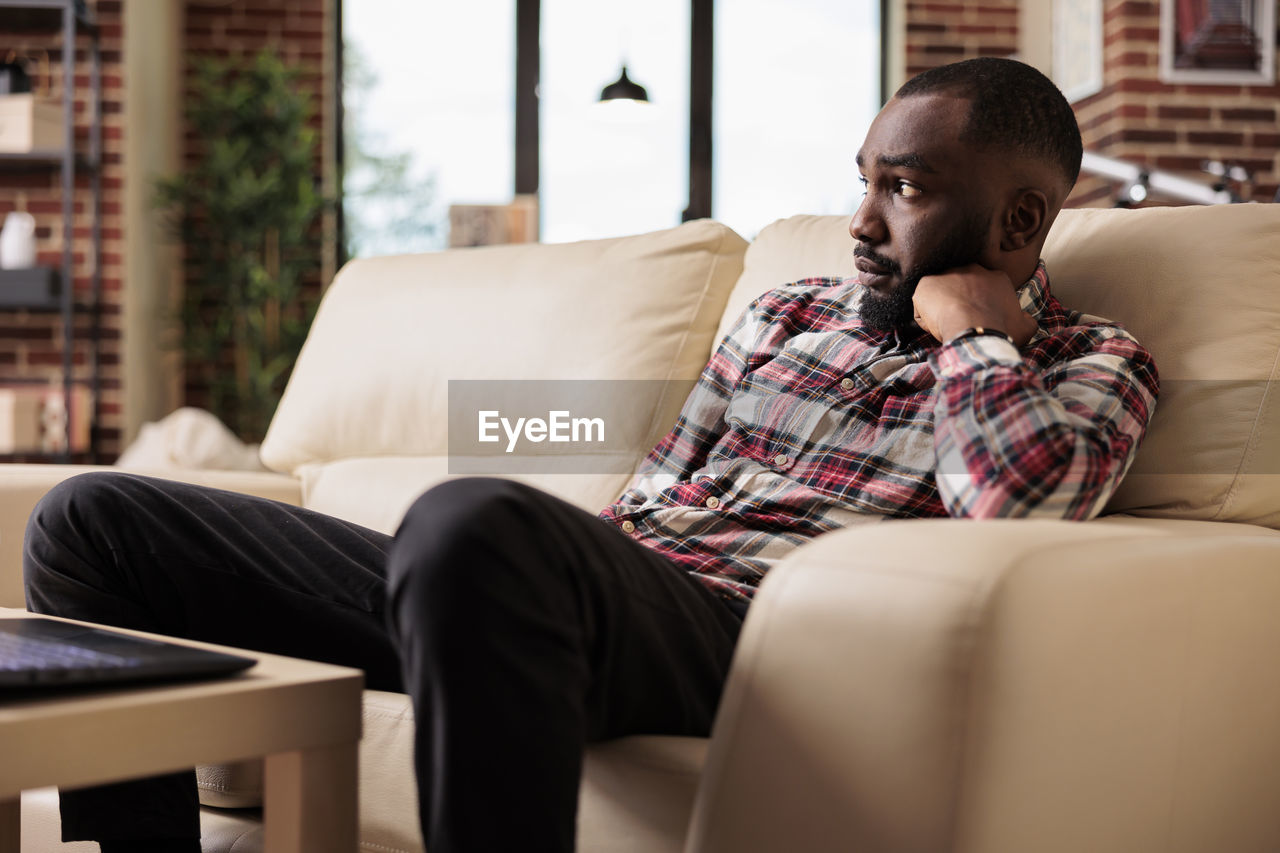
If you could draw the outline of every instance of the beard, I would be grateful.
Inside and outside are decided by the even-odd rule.
[[[904,276],[900,264],[879,255],[862,243],[854,247],[854,256],[866,258],[900,278],[900,283],[888,293],[882,295],[864,287],[859,304],[859,314],[864,324],[878,331],[886,332],[907,330],[914,325],[913,297],[920,280],[927,276],[936,275],[977,261],[986,238],[990,217],[972,211],[957,223],[929,253]]]

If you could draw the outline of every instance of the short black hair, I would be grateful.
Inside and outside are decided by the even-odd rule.
[[[909,80],[898,89],[896,97],[902,98],[920,94],[953,93],[971,101],[971,107],[962,139],[981,148],[1009,151],[1057,165],[1071,187],[1079,176],[1083,146],[1077,121],[1069,102],[1053,82],[1032,66],[1007,58],[983,57],[941,66],[923,72]]]

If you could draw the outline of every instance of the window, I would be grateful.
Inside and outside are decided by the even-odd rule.
[[[514,194],[516,0],[480,0],[451,4],[408,4],[386,0],[343,2],[345,144],[344,207],[348,242],[354,255],[433,250],[447,246],[449,205],[508,205]],[[653,0],[641,5],[590,0],[541,0],[539,118],[541,240],[553,242],[633,234],[677,225],[689,201],[690,0]],[[715,5],[712,215],[749,238],[775,218],[798,213],[852,213],[859,194],[854,156],[879,105],[880,0],[723,0]],[[601,89],[616,79],[625,62],[630,79],[646,87],[651,102],[625,112],[597,102]]]
[[[515,0],[469,0],[465,3],[405,3],[398,0],[363,0],[343,3],[344,75],[344,224],[351,255],[373,255],[441,249],[448,244],[448,209],[450,204],[507,204],[512,200],[514,159]]]
[[[879,106],[880,29],[878,0],[730,0],[716,3],[713,121],[713,216],[749,239],[772,220],[794,214],[852,213],[861,197],[854,157]]]
[[[542,240],[549,242],[627,235],[679,225],[688,195],[689,0],[650,0],[642,5],[588,0],[541,0],[541,118],[540,202],[542,210]],[[629,78],[647,88],[650,104],[597,103],[602,88],[617,79],[625,61]]]

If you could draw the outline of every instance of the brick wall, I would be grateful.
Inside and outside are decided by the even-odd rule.
[[[932,2],[928,0],[907,0],[905,12],[906,40],[906,73],[908,77],[942,64],[983,56],[1008,56],[1018,49],[1018,0],[952,0],[948,2]]]
[[[1166,84],[1159,81],[1159,3],[1155,0],[1104,0],[1104,89],[1075,105],[1086,149],[1176,173],[1208,185],[1211,179],[1199,171],[1202,160],[1225,160],[1245,166],[1255,177],[1251,199],[1270,202],[1280,183],[1280,86]],[[906,0],[906,49],[907,75],[951,61],[985,55],[1012,55],[1018,50],[1018,3],[993,0],[938,2]],[[1101,179],[1084,176],[1068,201],[1070,206],[1110,206],[1119,187]],[[1154,196],[1151,203],[1168,203]]]
[[[120,440],[120,356],[122,289],[123,285],[121,213],[123,110],[121,51],[121,0],[89,0],[100,28],[102,88],[103,158],[102,168],[101,341],[97,354],[102,383],[97,412],[103,449],[113,455]],[[41,379],[61,383],[62,328],[59,314],[19,310],[0,310],[0,383],[10,378]],[[61,172],[57,167],[18,171],[6,167],[0,171],[0,219],[14,209],[27,211],[36,217],[38,264],[61,268],[63,242]],[[78,305],[87,306],[92,302],[92,195],[87,175],[77,180],[74,205],[74,298]],[[33,82],[35,90],[62,99],[63,57],[60,32],[34,34],[5,30],[5,20],[0,16],[0,44],[33,57],[47,49],[50,75],[39,74]],[[89,41],[82,35],[74,52],[76,137],[78,151],[87,153],[91,119]],[[90,313],[84,309],[76,311],[75,371],[87,376],[94,356],[89,343]]]
[[[1159,80],[1159,3],[1154,0],[1106,0],[1104,18],[1104,90],[1075,105],[1087,149],[1209,183],[1211,179],[1199,171],[1202,160],[1224,160],[1239,164],[1253,173],[1252,199],[1270,202],[1280,183],[1280,127],[1277,107],[1280,103],[1280,85],[1205,85],[1185,83],[1169,84]],[[1081,180],[1071,203],[1109,205],[1117,188],[1098,179]]]
[[[110,461],[122,450],[121,374],[122,290],[127,284],[127,271],[123,269],[123,220],[122,215],[123,143],[126,132],[147,132],[146,128],[127,127],[123,120],[122,3],[152,0],[88,0],[101,32],[103,99],[103,157],[101,342],[96,351],[103,381],[96,409],[99,432],[100,461]],[[322,94],[326,78],[326,17],[329,0],[187,0],[183,54],[251,55],[268,46],[305,71],[301,83],[315,94],[317,128],[325,123]],[[0,309],[0,383],[13,378],[61,380],[61,319],[55,314]],[[23,171],[0,168],[0,219],[13,209],[27,210],[37,218],[38,263],[58,267],[62,260],[60,172],[55,168]],[[76,187],[74,240],[76,301],[87,305],[91,300],[91,195],[87,178]],[[58,33],[37,36],[5,29],[4,13],[0,11],[0,45],[24,51],[48,50],[54,96],[61,96],[62,58]],[[76,129],[79,151],[86,152],[91,113],[86,98],[89,86],[88,43],[82,36],[76,52]],[[81,310],[76,317],[78,343],[73,354],[78,371],[88,371],[94,356],[88,342],[89,313]],[[189,384],[185,403],[200,406],[204,389]],[[317,176],[323,170],[317,156]],[[196,141],[188,140],[189,155]]]

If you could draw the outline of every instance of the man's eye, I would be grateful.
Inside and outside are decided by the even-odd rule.
[[[868,189],[869,184],[868,179],[863,176],[859,176],[858,180],[861,185],[863,194],[865,195]]]
[[[896,184],[895,190],[899,195],[905,198],[915,198],[922,194],[922,190],[914,185],[901,181]]]

